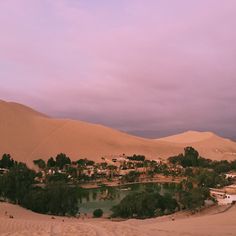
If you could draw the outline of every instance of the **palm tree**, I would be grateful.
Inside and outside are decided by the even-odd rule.
[[[107,166],[108,171],[109,169],[109,176],[112,180],[114,175],[114,174],[117,169],[117,167],[113,165],[109,165],[110,166]]]

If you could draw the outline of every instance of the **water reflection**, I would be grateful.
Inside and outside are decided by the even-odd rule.
[[[128,185],[120,187],[103,187],[95,189],[84,189],[78,188],[79,207],[81,213],[92,213],[95,209],[100,208],[104,211],[104,213],[110,214],[112,206],[117,205],[124,197],[130,193],[134,192],[138,192],[146,190],[147,191],[157,191],[163,195],[166,193],[174,194],[175,189],[177,188],[177,184],[173,183],[166,183],[162,184],[158,183],[148,183],[144,184],[136,184]]]

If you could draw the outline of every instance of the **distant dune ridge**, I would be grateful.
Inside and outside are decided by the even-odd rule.
[[[171,144],[177,144],[183,147],[190,146],[191,146],[198,150],[201,156],[212,159],[217,160],[229,159],[228,160],[236,159],[236,143],[229,139],[223,138],[211,132],[204,132],[188,131],[181,134],[171,136],[163,138],[157,139],[157,141],[163,141],[168,142]]]
[[[189,131],[181,134],[159,139],[147,139],[134,136],[100,125],[92,124],[84,122],[66,119],[57,119],[51,118],[30,108],[20,104],[2,101],[0,99],[0,154],[6,153],[10,153],[14,159],[25,162],[31,165],[33,160],[39,158],[46,159],[61,152],[68,154],[72,160],[76,160],[80,158],[86,158],[100,161],[102,156],[109,156],[123,154],[131,155],[135,153],[138,154],[143,154],[152,159],[164,158],[181,153],[185,146],[192,146],[198,150],[202,156],[213,159],[236,159],[236,143],[230,140],[222,138],[210,132],[203,132]]]

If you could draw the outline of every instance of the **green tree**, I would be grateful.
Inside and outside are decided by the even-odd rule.
[[[194,177],[195,181],[199,187],[205,187],[212,188],[221,186],[222,187],[230,183],[227,181],[229,180],[225,179],[224,175],[221,175],[214,171],[210,171],[206,169],[199,169],[197,170],[196,170],[193,179]]]
[[[208,194],[207,189],[201,188],[194,188],[189,191],[184,191],[180,199],[180,203],[184,206],[184,208],[192,210],[197,210],[195,209],[199,208],[204,205],[204,202],[207,197]]]
[[[78,200],[77,191],[76,187],[71,187],[65,184],[61,183],[52,183],[54,184],[47,185],[46,188],[34,188],[28,191],[23,200],[22,204],[23,206],[36,212],[57,215],[71,215],[73,216],[77,214],[78,210]]]
[[[52,157],[48,159],[47,163],[47,167],[50,168],[57,166],[56,165],[56,163],[53,157]]]
[[[67,173],[73,177],[75,180],[77,177],[77,168],[71,167],[70,166],[67,170]]]
[[[64,165],[71,164],[71,162],[70,158],[65,155],[67,154],[61,153],[57,155],[56,158],[56,166],[60,169],[62,169],[66,166]]]
[[[33,188],[28,191],[24,197],[22,202],[22,206],[35,212],[42,213],[44,214],[49,213],[48,204],[49,198],[46,190],[42,188],[38,187],[37,188]]]
[[[130,171],[129,173],[123,176],[122,177],[122,181],[125,182],[138,182],[139,180],[140,173],[136,171]]]
[[[45,161],[41,159],[36,159],[38,160],[34,160],[33,162],[37,167],[38,165],[39,169],[45,169],[46,165]]]
[[[171,195],[166,196],[162,196],[157,192],[150,192],[144,191],[146,192],[138,192],[132,193],[128,195],[123,199],[122,199],[120,203],[112,208],[113,213],[112,216],[113,217],[132,218],[130,217],[145,218],[149,218],[151,217],[165,214],[166,212],[171,213],[175,211],[175,210],[178,206],[177,201],[170,196]]]
[[[48,202],[47,207],[48,205],[48,210],[50,214],[61,215],[65,215],[67,214],[72,215],[76,215],[78,211],[78,200],[77,191],[75,187],[71,187],[65,184],[59,183],[57,184],[53,183],[52,185],[48,185],[46,188]]]
[[[86,158],[82,159],[77,160],[77,164],[81,166],[92,166],[96,163],[94,161],[86,159]]]
[[[10,154],[3,154],[2,159],[0,161],[0,168],[4,168],[9,169],[13,167],[16,162],[12,159]]]
[[[12,167],[8,173],[3,176],[2,177],[2,196],[7,199],[15,203],[17,203],[21,204],[25,194],[27,193],[34,182],[35,174],[35,172],[27,168],[27,166],[22,164],[19,164],[19,165]]]
[[[223,160],[219,161],[214,161],[212,164],[213,169],[218,173],[225,173],[231,170],[232,168],[231,164],[226,160]]]
[[[47,177],[47,181],[48,183],[63,182],[68,182],[68,178],[67,174],[57,172],[51,175],[48,175]]]
[[[142,161],[142,163],[145,159],[145,156],[143,155],[138,155],[134,154],[133,156],[129,156],[126,158],[132,161]]]
[[[113,165],[108,165],[107,168],[109,171],[109,177],[112,179],[117,169],[117,167]]]
[[[169,160],[169,162],[175,165],[177,164],[182,166],[184,167],[195,166],[193,167],[199,166],[199,154],[194,148],[190,147],[186,147],[185,149],[184,147],[184,154],[180,154],[177,156],[170,157],[168,160]]]

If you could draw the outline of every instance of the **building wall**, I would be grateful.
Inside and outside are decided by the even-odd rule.
[[[224,205],[233,204],[231,203],[236,202],[236,194],[229,194],[220,192],[212,191],[211,192],[211,196],[215,198],[217,201],[219,205]]]

